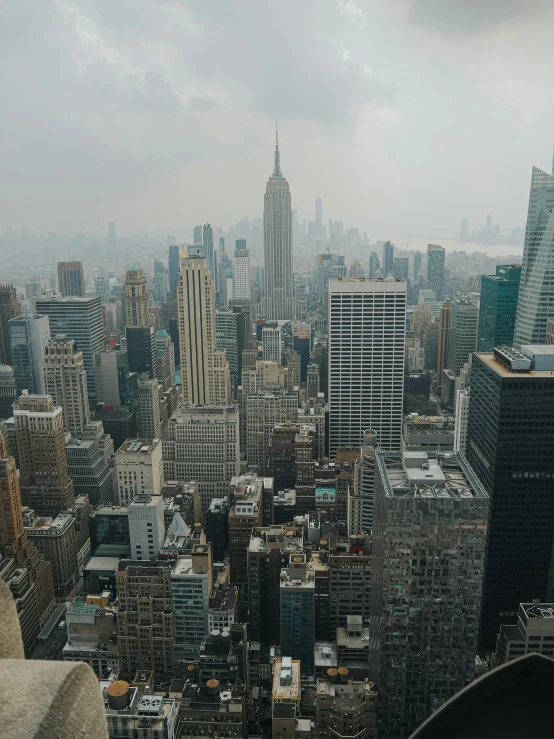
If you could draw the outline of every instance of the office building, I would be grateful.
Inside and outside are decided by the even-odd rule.
[[[174,346],[169,334],[165,329],[159,329],[155,335],[155,341],[156,353],[158,360],[157,366],[160,370],[160,365],[159,358],[164,357],[163,367],[164,371],[157,374],[158,380],[161,384],[164,392],[174,388],[176,382],[175,367],[175,355]]]
[[[467,362],[471,353],[475,351],[477,344],[477,339],[479,307],[464,298],[451,301],[450,308],[450,323],[448,337],[448,343],[446,355],[446,369],[450,370],[455,376],[459,375],[460,371]],[[439,335],[441,329],[439,325]]]
[[[52,397],[48,395],[29,395],[23,392],[14,405],[14,422],[20,473],[20,481],[22,502],[40,515],[56,517],[59,513],[71,509],[74,503],[74,491],[72,481],[69,477],[65,449],[65,428],[62,408],[54,405]]]
[[[172,243],[168,245],[168,261],[169,283],[170,294],[176,297],[177,293],[177,287],[179,280],[180,256],[180,247],[177,245]]]
[[[230,502],[229,498],[212,498],[206,517],[206,537],[212,548],[213,558],[215,562],[223,562],[226,551],[229,545],[229,524],[228,520],[230,507]]]
[[[49,319],[51,337],[60,334],[64,334],[75,341],[78,349],[83,355],[84,368],[86,373],[89,402],[90,407],[94,409],[96,402],[96,389],[94,355],[104,349],[103,324],[102,306],[99,298],[95,297],[51,298],[37,301],[36,307],[37,313],[47,315]]]
[[[116,616],[121,677],[132,679],[138,670],[152,671],[156,680],[169,680],[174,674],[173,648],[174,638],[174,625],[171,583],[172,563],[164,561],[139,561],[121,560],[117,567],[116,575],[118,608]],[[136,616],[140,612],[140,621]]]
[[[418,282],[419,274],[421,269],[422,259],[422,255],[420,251],[416,251],[413,258],[413,279],[415,284],[419,283]]]
[[[49,317],[35,314],[11,319],[8,323],[13,366],[17,395],[26,389],[32,394],[39,394],[43,392],[41,370],[42,358],[47,344],[50,338]]]
[[[115,635],[115,618],[116,606],[111,604],[107,592],[95,597],[93,602],[88,602],[77,598],[71,602],[66,602],[64,616],[67,629],[67,642],[62,651],[61,658],[65,661],[75,661],[87,663],[95,673],[100,680],[107,678],[110,673],[117,675],[119,669],[118,652]]]
[[[396,257],[394,260],[394,277],[406,280],[410,279],[409,278],[409,257]]]
[[[276,325],[269,325],[267,324],[263,326],[262,333],[262,339],[263,357],[264,361],[271,361],[281,365],[281,356],[283,345],[283,340],[280,326]]]
[[[227,308],[229,300],[233,298],[233,284],[234,280],[233,263],[227,254],[224,250],[224,239],[220,238],[220,251],[217,269],[218,275],[217,298],[217,304],[222,308]]]
[[[143,327],[149,325],[148,316],[148,295],[146,287],[146,278],[142,269],[134,269],[126,272],[125,287],[125,325],[131,327]]]
[[[10,365],[0,365],[0,419],[9,419],[13,414],[12,408],[17,396],[16,391],[16,382],[14,370]]]
[[[376,252],[373,252],[370,254],[368,266],[369,270],[369,276],[370,278],[379,276],[378,272],[380,269],[380,264],[378,256]]]
[[[493,665],[497,666],[531,653],[542,654],[550,658],[554,658],[554,603],[550,602],[544,603],[533,602],[519,604],[517,624],[501,624],[496,643],[496,650],[493,657]]]
[[[112,679],[102,680],[100,684],[105,707],[109,739],[119,737],[136,737],[140,735],[141,739],[178,739],[181,735],[181,721],[179,713],[179,701],[175,698],[167,698],[165,693],[155,691],[152,685],[146,684],[134,683],[132,687],[125,681]]]
[[[198,483],[201,507],[201,519],[204,524],[211,500],[215,498],[228,497],[230,480],[240,473],[239,414],[236,406],[201,406],[189,405],[182,403],[170,419],[167,430],[163,437],[163,458],[165,479],[186,482],[194,480]]]
[[[331,459],[335,456],[338,449],[358,446],[365,430],[369,428],[376,430],[382,449],[401,449],[406,307],[406,281],[390,279],[345,279],[329,282],[329,448]]]
[[[214,286],[218,285],[217,262],[217,255],[214,249],[213,242],[213,230],[210,224],[207,223],[202,226],[202,239],[199,251],[203,255],[206,260],[208,269],[210,272]],[[195,244],[197,243],[195,238]]]
[[[427,289],[434,291],[436,300],[441,302],[444,298],[444,278],[445,256],[445,251],[443,247],[433,244],[429,244],[427,248]]]
[[[116,348],[95,353],[95,367],[97,398],[97,403],[112,408],[123,406],[134,411],[138,409],[138,376],[136,372],[129,373],[129,365],[128,354]]]
[[[405,417],[403,429],[404,448],[412,450],[421,450],[430,452],[453,450],[455,431],[455,420],[453,416],[444,415],[429,416],[412,413]]]
[[[264,480],[250,475],[238,476],[231,481],[232,504],[229,516],[229,527],[231,582],[243,588],[243,595],[247,597],[248,587],[248,550],[253,529],[262,525],[263,520]]]
[[[104,429],[101,421],[95,420],[84,427],[78,438],[71,438],[66,447],[66,457],[69,475],[73,483],[75,494],[81,496],[86,495],[93,506],[111,503],[116,500],[115,473],[111,463],[114,452],[114,444],[112,438]]]
[[[19,317],[21,313],[21,308],[19,302],[17,301],[15,288],[10,283],[0,283],[0,364],[13,365],[10,341],[9,322],[11,319]]]
[[[197,404],[225,404],[230,401],[231,389],[229,367],[225,351],[216,348],[216,330],[215,287],[206,258],[199,254],[192,254],[182,260],[178,291],[179,328],[181,359],[181,378],[183,401]]]
[[[85,289],[83,267],[82,262],[78,261],[71,261],[69,262],[58,262],[57,271],[58,269],[58,287],[62,297],[85,297]]]
[[[477,352],[491,352],[496,346],[509,346],[513,345],[515,321],[517,307],[521,273],[521,267],[517,265],[502,265],[496,267],[496,275],[482,275],[481,280],[481,291],[480,295]]]
[[[138,395],[139,399],[138,420],[138,433],[143,438],[160,439],[162,434],[162,425],[160,413],[160,391],[157,379],[150,379],[145,375],[141,375],[138,380]]]
[[[380,452],[377,456],[372,561],[373,576],[369,625],[370,679],[378,679],[380,698],[380,737],[405,739],[438,707],[474,679],[479,630],[490,496],[462,455],[429,456],[426,452]]]
[[[518,347],[528,344],[541,344],[545,342],[547,319],[554,316],[554,232],[552,228],[554,221],[554,177],[537,168],[533,167],[519,293],[514,334],[514,346]]]
[[[117,451],[115,455],[115,464],[119,504],[126,507],[136,494],[160,495],[164,484],[164,477],[162,457],[162,445],[160,439],[128,439]]]
[[[139,493],[132,498],[127,507],[127,512],[129,527],[131,559],[136,560],[156,560],[165,540],[164,502],[162,495],[155,495]]]
[[[248,300],[252,300],[252,280],[250,266],[250,253],[246,245],[246,240],[240,239],[235,241],[234,264],[233,299]]]
[[[218,310],[216,313],[216,348],[225,351],[229,367],[230,376],[233,389],[236,393],[236,389],[240,383],[239,364],[239,359],[242,353],[242,344],[244,341],[244,335],[242,332],[242,343],[239,339],[239,332],[242,328],[241,323],[241,315],[231,310]]]
[[[456,452],[466,453],[468,421],[469,417],[470,395],[470,389],[466,387],[461,387],[456,391],[455,414],[455,422],[453,446],[453,450]]]
[[[303,555],[303,528],[301,524],[282,524],[265,527],[257,527],[253,529],[248,547],[247,558],[248,584],[249,639],[267,644],[278,644],[280,640],[280,584],[281,570],[288,565],[289,560],[293,555]]]
[[[66,598],[71,592],[79,580],[79,571],[78,550],[76,545],[75,520],[71,512],[59,513],[56,517],[37,517],[32,510],[26,509],[24,513],[24,530],[29,540],[52,566],[54,590],[56,598],[61,599]]]
[[[155,334],[153,326],[150,325],[141,327],[131,327],[127,326],[125,329],[126,349],[128,360],[129,371],[139,374],[146,374],[151,378],[155,378],[157,373]]]
[[[443,301],[440,311],[439,323],[438,323],[437,356],[436,376],[437,378],[437,389],[440,390],[442,383],[442,373],[447,367],[447,358],[451,321],[451,311],[452,301]]]
[[[177,557],[171,576],[171,583],[175,632],[174,655],[175,664],[180,660],[199,658],[200,648],[203,640],[208,634],[208,612],[210,596],[213,584],[211,548],[209,544],[195,544],[190,554]]]
[[[344,255],[334,254],[326,252],[317,255],[317,289],[319,298],[324,299],[328,288],[329,280],[341,277],[346,277],[347,271]]]
[[[350,739],[355,731],[356,739],[376,739],[378,735],[377,707],[378,701],[377,687],[372,683],[350,679],[348,668],[342,667],[338,669],[333,668],[329,669],[325,679],[318,679],[316,689],[316,707],[315,720],[317,735],[323,739]]]
[[[65,431],[77,437],[90,422],[90,414],[87,393],[87,380],[82,352],[78,350],[74,340],[64,335],[57,335],[50,339],[45,349],[42,365],[42,376],[44,393],[51,396],[55,406],[62,406]]]
[[[268,320],[292,320],[295,312],[293,273],[293,254],[291,197],[288,183],[281,173],[278,134],[276,134],[276,144],[273,173],[267,182],[264,203],[263,227],[264,231],[264,293],[261,306],[262,316]]]
[[[95,295],[100,299],[103,306],[110,302],[111,294],[111,286],[108,278],[104,275],[100,275],[94,279]]]
[[[100,558],[107,557],[112,557],[120,559],[128,559],[131,555],[128,508],[112,505],[98,506],[91,514],[89,518],[89,525],[91,549],[91,556]]]
[[[383,246],[383,272],[382,277],[385,278],[394,276],[394,245],[388,240]]]
[[[315,578],[313,569],[306,562],[306,556],[302,554],[291,556],[289,566],[281,571],[280,592],[280,623],[281,637],[280,641],[282,654],[286,654],[299,661],[302,675],[313,675],[314,663],[315,633]]]
[[[533,360],[510,348],[496,348],[493,354],[473,354],[471,377],[471,401],[469,411],[466,450],[467,459],[479,476],[492,501],[482,622],[481,645],[492,650],[500,624],[515,622],[520,602],[546,601],[552,551],[552,532],[554,528],[554,508],[551,504],[552,482],[554,471],[554,358],[551,347],[529,347],[543,352],[539,356],[541,369],[537,369]],[[518,417],[525,414],[525,421]]]
[[[288,420],[294,423],[297,419],[298,393],[281,390],[270,391],[261,389],[247,394],[245,398],[246,440],[246,455],[249,465],[256,468],[259,474],[267,474],[268,466],[269,443],[274,425],[284,423]]]
[[[137,422],[135,412],[125,407],[119,408],[106,408],[97,410],[95,414],[95,420],[100,421],[102,424],[106,433],[113,439],[114,449],[119,449],[126,439],[137,437]]]

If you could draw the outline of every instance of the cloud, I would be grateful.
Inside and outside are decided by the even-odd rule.
[[[523,2],[519,0],[411,0],[407,16],[408,22],[415,26],[421,26],[442,34],[454,36],[468,34],[477,34],[482,33],[504,22],[515,18],[519,16],[548,9],[551,5],[550,0],[527,0]]]

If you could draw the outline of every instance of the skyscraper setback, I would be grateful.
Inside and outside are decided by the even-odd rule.
[[[547,319],[554,315],[554,177],[533,166],[529,204],[519,294],[514,334],[514,346],[519,347],[525,344],[539,344],[545,342]]]
[[[262,300],[262,316],[269,320],[291,320],[294,316],[293,257],[291,197],[288,183],[281,173],[278,134],[276,132],[276,144],[273,173],[267,182],[264,200],[264,258],[265,262],[264,281],[264,296]]]

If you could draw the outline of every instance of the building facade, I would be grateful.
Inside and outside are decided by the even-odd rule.
[[[64,335],[57,335],[50,339],[45,349],[42,365],[42,382],[44,389],[44,393],[51,396],[55,405],[63,408],[65,430],[73,435],[79,436],[90,422],[90,415],[87,391],[87,380],[82,352],[78,350],[74,340]]]
[[[445,251],[443,247],[437,245],[429,244],[427,250],[427,289],[435,291],[435,297],[437,301],[442,301],[444,297],[444,277]]]
[[[43,392],[41,368],[43,355],[50,337],[49,317],[35,314],[28,316],[22,316],[10,320],[8,324],[16,389],[18,396],[26,388],[30,394],[39,394]]]
[[[85,292],[84,275],[82,262],[78,261],[71,261],[69,262],[58,262],[58,287],[62,297],[85,297]]]
[[[521,265],[502,265],[496,267],[496,275],[482,275],[481,280],[477,348],[478,352],[491,352],[496,346],[513,345],[515,323],[521,274]]]

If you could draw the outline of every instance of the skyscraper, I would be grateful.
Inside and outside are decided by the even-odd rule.
[[[386,278],[394,275],[394,245],[390,241],[386,241],[383,247],[383,272],[382,276]]]
[[[8,328],[10,332],[10,345],[12,352],[13,369],[15,376],[15,385],[17,394],[20,395],[23,390],[28,390],[31,394],[42,393],[42,378],[41,373],[42,357],[50,336],[50,323],[47,316],[32,315],[13,318],[8,322]]]
[[[149,325],[148,316],[148,294],[146,288],[146,278],[142,269],[127,270],[125,284],[125,325],[131,327],[143,327]]]
[[[540,370],[533,360],[508,347],[494,349],[494,354],[478,353],[473,355],[471,375],[471,390],[466,449],[467,459],[481,480],[491,500],[491,511],[486,568],[481,638],[481,645],[488,650],[494,648],[495,638],[501,623],[515,623],[520,602],[546,601],[550,573],[554,525],[554,506],[552,502],[554,469],[554,354],[546,347],[530,347],[539,350]]]
[[[240,299],[251,300],[252,296],[252,291],[250,265],[250,254],[247,248],[245,239],[240,239],[235,241],[235,250],[234,254],[235,260],[233,290],[233,299]]]
[[[429,244],[427,250],[427,289],[434,290],[437,301],[442,301],[444,296],[444,275],[445,253],[444,248],[438,245]]]
[[[40,515],[55,517],[60,513],[71,508],[75,503],[73,484],[68,474],[65,446],[65,434],[63,411],[60,406],[54,406],[51,395],[29,395],[24,391],[14,405],[15,434],[19,461],[21,494],[23,503],[33,509]]]
[[[451,301],[443,301],[440,311],[438,327],[437,367],[437,388],[440,390],[442,382],[442,373],[446,366],[448,345],[450,332],[451,314]]]
[[[170,244],[168,248],[168,263],[170,292],[175,297],[177,293],[177,287],[179,280],[180,247],[175,244]]]
[[[0,283],[0,364],[12,365],[12,357],[8,321],[21,315],[21,310],[19,302],[17,301],[15,289],[10,283]]]
[[[533,166],[519,294],[514,335],[514,343],[516,347],[526,344],[542,344],[546,338],[546,323],[548,318],[554,315],[554,177]]]
[[[371,252],[368,265],[369,269],[369,277],[371,278],[377,276],[377,272],[380,268],[379,258],[376,252]]]
[[[227,404],[230,399],[230,375],[225,350],[216,349],[215,287],[206,258],[197,252],[182,259],[178,295],[179,327],[181,358],[181,372],[183,399],[194,404],[211,405]]]
[[[416,251],[413,258],[413,275],[414,283],[417,284],[419,275],[421,269],[422,255],[420,251]]]
[[[371,602],[369,624],[370,678],[378,681],[381,695],[379,736],[383,739],[406,739],[440,705],[474,679],[489,510],[489,497],[478,477],[460,454],[433,458],[421,452],[378,453],[375,480],[375,508],[373,534]]]
[[[146,374],[151,378],[157,376],[156,358],[155,337],[154,328],[150,325],[144,326],[127,326],[125,330],[127,353],[128,357],[129,371],[141,374]]]
[[[319,232],[323,225],[323,203],[322,198],[318,197],[315,202],[315,222],[317,227]]]
[[[482,275],[481,280],[481,292],[480,296],[477,351],[484,352],[489,352],[498,346],[512,346],[514,338],[514,330],[517,307],[521,273],[521,267],[517,265],[503,265],[496,267],[496,275]]]
[[[65,431],[78,436],[90,422],[90,415],[87,394],[87,383],[82,352],[78,350],[74,340],[69,338],[65,335],[57,335],[47,343],[43,357],[42,372],[44,394],[52,396],[54,405],[62,407],[63,411]]]
[[[99,297],[68,297],[59,299],[51,298],[37,301],[37,313],[47,315],[49,319],[51,337],[60,334],[65,334],[76,342],[78,348],[83,354],[84,367],[86,372],[89,403],[92,408],[96,405],[96,391],[94,354],[104,349],[102,306]]]
[[[401,449],[406,307],[406,281],[374,278],[332,280],[329,284],[329,431],[330,458],[334,458],[339,448],[359,447],[366,429],[374,429],[377,433],[382,449]]]
[[[263,219],[264,229],[264,295],[262,299],[262,316],[269,320],[292,320],[295,312],[293,277],[293,255],[291,199],[289,185],[281,173],[278,134],[276,132],[276,144],[273,173],[267,182],[264,200],[264,215]]]
[[[450,304],[450,325],[446,358],[446,368],[457,376],[471,354],[476,348],[479,310],[478,306],[465,299],[457,299]]]
[[[138,433],[143,438],[160,439],[162,427],[160,413],[160,399],[158,382],[157,378],[151,379],[144,375],[138,378],[138,393],[139,401],[138,424]]]
[[[207,223],[202,228],[202,245],[200,251],[206,259],[214,284],[214,286],[218,284],[217,277],[217,255],[214,249],[213,242],[213,230],[211,224]]]
[[[82,262],[78,261],[71,261],[69,262],[58,262],[58,286],[62,297],[85,297],[84,275]]]
[[[307,564],[305,554],[295,554],[290,559],[289,566],[281,571],[280,594],[280,627],[281,635],[280,639],[282,654],[300,660],[302,673],[306,675],[312,675],[314,666],[315,628],[315,574],[313,568]]]

